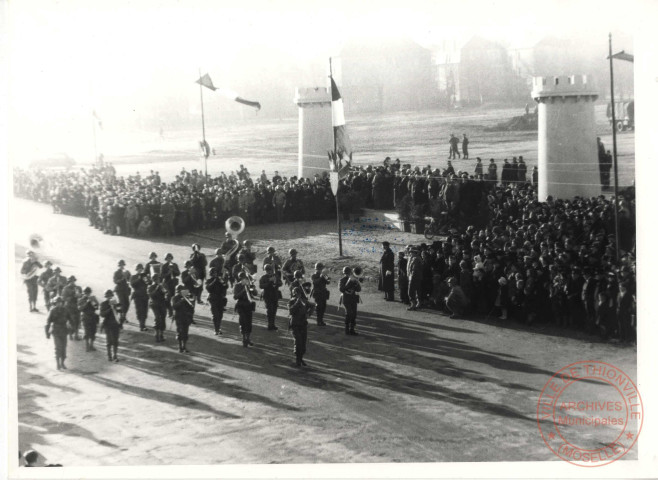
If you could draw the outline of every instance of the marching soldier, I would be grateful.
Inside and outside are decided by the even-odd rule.
[[[237,258],[237,263],[234,264],[231,271],[231,275],[233,279],[238,279],[239,273],[244,271],[249,277],[250,272],[247,268],[245,261],[245,255],[241,252]]]
[[[49,260],[44,263],[45,270],[40,274],[38,279],[38,283],[42,288],[43,295],[45,304],[47,310],[50,310],[50,292],[46,288],[47,284],[50,279],[54,274],[52,267],[52,264]]]
[[[99,315],[95,312],[99,307],[99,303],[95,297],[91,295],[93,290],[89,287],[86,287],[83,292],[83,296],[77,301],[77,307],[82,316],[82,322],[84,330],[84,337],[86,349],[87,352],[96,350],[93,344],[95,340],[97,328],[99,321]]]
[[[292,297],[288,304],[290,320],[289,321],[289,327],[292,331],[294,341],[293,352],[296,357],[296,367],[307,366],[307,364],[303,361],[303,357],[306,352],[307,334],[308,323],[307,318],[307,313],[308,309],[306,297],[301,287],[295,287],[291,293]]]
[[[193,300],[193,305],[195,306],[195,301],[201,294],[202,286],[202,281],[198,279],[196,270],[190,260],[185,262],[185,269],[181,274],[181,282],[185,289],[187,289],[190,293],[190,295]]]
[[[215,335],[222,335],[221,324],[223,318],[224,308],[227,303],[226,297],[228,285],[228,274],[223,268],[219,269],[215,267],[211,267],[209,271],[209,277],[206,285],[206,289],[209,293],[208,300],[210,306],[215,333]]]
[[[57,296],[51,299],[52,307],[49,313],[45,327],[46,339],[52,335],[54,340],[56,361],[57,361],[57,370],[66,369],[65,363],[67,344],[67,336],[69,328],[70,319],[69,312],[64,306],[64,302],[61,297]]]
[[[175,294],[176,288],[179,282],[180,271],[178,265],[173,262],[173,256],[171,253],[167,253],[165,257],[165,262],[162,267],[161,272],[161,278],[166,295],[165,296],[167,303],[167,309],[171,319],[173,316],[173,311],[171,303],[171,300]]]
[[[148,314],[148,300],[147,283],[148,277],[142,264],[136,264],[135,269],[136,273],[130,277],[130,285],[132,289],[132,298],[135,305],[136,316],[139,323],[140,331],[148,331],[145,324]]]
[[[100,331],[106,333],[106,344],[108,361],[118,362],[117,352],[119,343],[120,330],[123,328],[119,320],[120,306],[119,302],[114,297],[114,292],[109,289],[104,294],[105,299],[100,305],[100,316],[102,319]]]
[[[72,275],[68,277],[66,286],[62,289],[61,296],[64,302],[65,307],[69,313],[71,328],[69,334],[69,339],[80,340],[79,334],[80,316],[80,312],[78,311],[77,302],[82,293],[80,289],[76,284],[76,277]]]
[[[245,240],[243,243],[243,248],[241,251],[241,253],[244,257],[243,263],[246,267],[249,273],[253,275],[257,272],[257,268],[255,264],[256,254],[251,249],[253,243],[249,240]]]
[[[29,306],[30,312],[38,312],[36,305],[38,294],[38,283],[39,277],[37,273],[38,269],[42,268],[41,264],[37,259],[35,254],[31,249],[26,251],[27,256],[23,262],[21,269],[22,276],[27,289]]]
[[[281,297],[281,293],[279,289],[282,285],[282,281],[275,275],[272,264],[265,265],[265,272],[259,281],[259,286],[262,291],[262,296],[266,306],[268,325],[267,330],[278,330],[275,324],[276,315],[278,307],[278,301]]]
[[[325,326],[326,324],[323,320],[324,314],[326,310],[326,305],[330,295],[327,286],[330,282],[328,277],[322,273],[324,266],[322,263],[315,263],[315,272],[311,275],[311,279],[313,286],[312,295],[316,302],[316,306],[317,326]]]
[[[255,308],[255,303],[249,292],[249,281],[246,273],[244,271],[239,273],[233,292],[233,296],[236,301],[235,310],[239,316],[239,322],[243,340],[243,347],[254,346],[250,339],[252,328],[252,324],[253,312]]]
[[[127,320],[126,317],[130,304],[130,299],[131,289],[129,283],[131,276],[130,271],[124,270],[125,266],[125,260],[119,260],[118,265],[118,269],[114,272],[113,279],[115,286],[114,290],[116,294],[120,307],[119,314],[121,326]]]
[[[52,306],[52,299],[57,296],[60,296],[63,288],[65,287],[67,282],[65,277],[61,273],[61,267],[55,267],[53,271],[53,275],[48,281],[46,285],[45,289],[48,293]]]
[[[145,266],[145,272],[151,279],[154,274],[159,274],[161,269],[162,265],[157,259],[158,255],[154,252],[150,252],[149,256],[149,260]]]
[[[217,248],[215,251],[215,258],[212,259],[209,264],[209,268],[214,268],[219,272],[223,272],[224,270],[225,260],[221,252],[221,248]]]
[[[154,315],[155,339],[156,343],[164,342],[164,331],[166,328],[167,302],[165,289],[162,284],[159,274],[153,274],[151,278],[152,282],[147,289],[149,300],[149,305]]]
[[[362,289],[358,279],[352,275],[353,273],[351,267],[344,267],[343,272],[344,276],[339,280],[339,289],[341,293],[341,300],[345,310],[345,331],[346,335],[359,335],[355,330],[358,304],[360,298],[358,292]]]
[[[192,295],[186,292],[183,285],[178,285],[176,288],[176,292],[172,300],[172,305],[174,312],[174,320],[176,324],[177,332],[177,337],[180,353],[189,353],[186,346],[189,336],[189,328],[193,321],[194,307],[192,299],[189,297]]]
[[[208,264],[207,260],[206,255],[201,252],[201,246],[195,243],[192,246],[193,253],[190,256],[190,261],[196,272],[196,278],[201,281],[196,292],[196,297],[197,303],[202,304],[201,295],[203,291],[203,284],[206,277],[206,268]]]
[[[297,250],[293,248],[289,250],[290,257],[284,264],[282,270],[287,284],[291,284],[294,280],[294,273],[300,270],[303,275],[305,272],[303,262],[297,258]]]
[[[281,280],[281,273],[282,263],[281,258],[277,255],[274,247],[270,246],[267,249],[267,254],[263,261],[263,268],[264,270],[267,264],[272,265],[274,274],[276,275],[279,280]]]

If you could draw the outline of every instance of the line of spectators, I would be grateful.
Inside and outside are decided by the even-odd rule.
[[[603,197],[584,199],[538,201],[534,187],[527,185],[495,186],[487,200],[490,213],[489,226],[479,231],[471,226],[461,230],[454,229],[446,240],[407,248],[407,253],[400,252],[397,264],[398,284],[402,301],[409,304],[411,309],[429,306],[445,309],[456,317],[473,313],[531,324],[537,322],[552,322],[560,326],[576,328],[592,333],[597,332],[604,338],[616,337],[622,341],[634,341],[636,325],[635,198],[633,189],[625,190],[618,214],[620,225],[620,260],[616,258],[613,202]]]

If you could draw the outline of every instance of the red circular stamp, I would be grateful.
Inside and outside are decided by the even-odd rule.
[[[537,406],[537,424],[543,439],[549,449],[561,459],[578,466],[591,467],[607,465],[621,458],[629,452],[635,444],[643,424],[643,407],[641,397],[635,384],[622,370],[605,362],[595,361],[582,361],[565,366],[553,375],[542,389]]]

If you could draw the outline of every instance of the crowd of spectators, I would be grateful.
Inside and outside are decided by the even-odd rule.
[[[242,164],[238,171],[211,177],[194,170],[189,172],[184,169],[171,181],[165,183],[157,172],[152,171],[147,175],[118,176],[113,166],[109,164],[104,167],[62,171],[17,169],[14,173],[14,191],[17,196],[51,204],[55,213],[86,216],[91,225],[109,234],[147,237],[161,235],[167,236],[196,230],[222,227],[226,218],[236,214],[251,225],[273,222],[304,221],[335,217],[335,200],[327,174],[316,175],[312,178],[282,177],[276,171],[270,178],[264,171],[254,178]],[[474,173],[456,172],[449,161],[446,169],[413,167],[387,158],[382,165],[354,167],[340,183],[339,192],[341,212],[348,215],[364,207],[386,209],[401,206],[404,196],[414,208],[410,214],[420,217],[451,209],[460,203],[470,205],[473,211],[482,197],[481,189],[469,188],[478,183],[498,184],[495,161],[491,158],[487,173],[483,173],[479,158]],[[506,173],[512,168],[503,167],[503,184],[525,180],[525,170],[516,170],[517,161],[514,157],[514,179]],[[471,201],[463,202],[459,199],[472,197]]]
[[[635,241],[635,198],[633,189],[625,190],[618,211],[620,231],[618,260],[614,224],[614,203],[604,197],[538,201],[535,188],[529,184],[494,186],[487,198],[487,206],[490,212],[488,227],[479,230],[472,226],[453,230],[446,240],[407,248],[406,252],[400,252],[397,264],[398,282],[402,301],[411,305],[410,309],[433,307],[444,309],[456,316],[475,314],[530,324],[537,322],[551,322],[563,327],[572,327],[629,342],[635,339],[636,314]]]

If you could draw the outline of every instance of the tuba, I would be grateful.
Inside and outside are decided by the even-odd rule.
[[[225,264],[229,264],[230,259],[237,251],[240,247],[240,243],[238,239],[238,235],[244,231],[246,224],[242,218],[238,216],[233,216],[228,218],[225,222],[225,228],[228,233],[230,233],[236,243],[229,251],[224,254]]]

